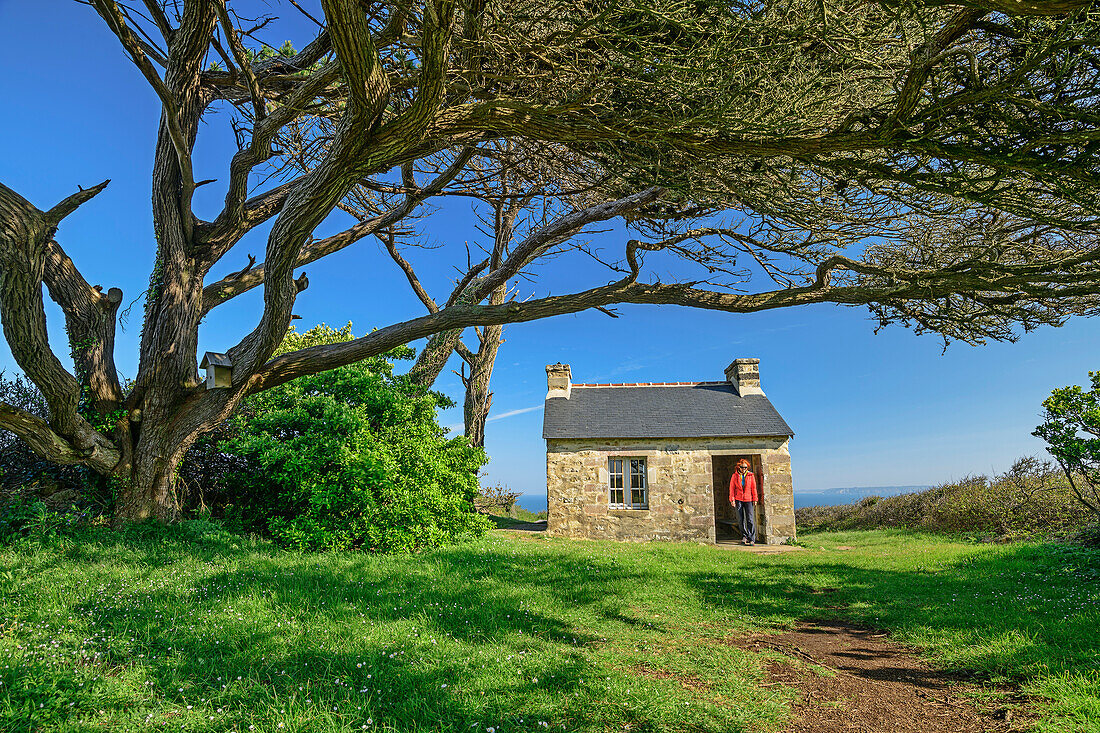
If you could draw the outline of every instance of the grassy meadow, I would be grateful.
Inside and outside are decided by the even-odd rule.
[[[1041,731],[1100,730],[1100,552],[1065,546],[975,544],[898,531],[809,534],[803,551],[761,557],[707,546],[569,541],[494,533],[484,539],[415,556],[290,553],[263,542],[225,535],[205,523],[186,523],[178,528],[19,542],[0,549],[0,731],[436,731],[498,733],[517,731],[782,731],[792,690],[762,684],[765,658],[727,643],[739,634],[787,627],[802,619],[841,617],[886,629],[894,639],[918,645],[942,668],[974,671],[980,681],[1017,683],[1038,701]]]

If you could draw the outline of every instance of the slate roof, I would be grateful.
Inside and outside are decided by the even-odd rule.
[[[578,438],[667,438],[769,436],[794,436],[793,432],[768,399],[762,395],[739,396],[729,382],[705,382],[643,385],[572,385],[570,398],[556,397],[545,400],[543,437],[549,439]]]

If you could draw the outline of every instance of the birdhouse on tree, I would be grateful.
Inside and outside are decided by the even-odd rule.
[[[206,370],[206,383],[207,389],[232,387],[232,362],[226,354],[211,352],[205,352],[199,367]]]

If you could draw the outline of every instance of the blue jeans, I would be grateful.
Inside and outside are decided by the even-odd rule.
[[[736,508],[738,515],[743,539],[749,542],[755,543],[756,539],[755,514],[755,502],[751,501],[735,501]]]

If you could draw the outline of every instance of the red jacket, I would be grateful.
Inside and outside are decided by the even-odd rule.
[[[730,486],[730,499],[731,503],[735,501],[752,501],[754,502],[758,500],[755,475],[750,472],[743,475],[736,471],[731,479]]]

